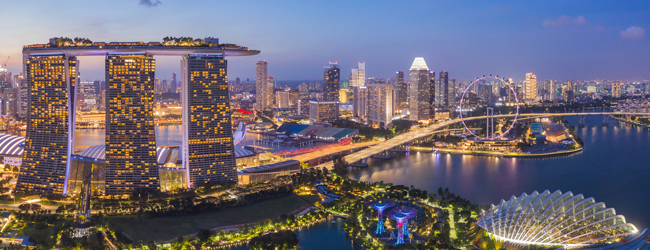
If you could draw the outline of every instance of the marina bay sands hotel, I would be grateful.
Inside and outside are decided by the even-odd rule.
[[[19,192],[67,195],[75,144],[75,88],[79,82],[79,56],[105,56],[106,113],[105,166],[105,194],[128,194],[137,189],[160,190],[159,160],[154,129],[154,100],[155,56],[181,56],[182,92],[182,143],[177,156],[182,160],[182,172],[188,188],[208,182],[237,181],[237,176],[229,105],[226,57],[255,55],[261,52],[232,44],[220,44],[216,38],[209,38],[177,42],[105,42],[75,41],[52,38],[48,44],[27,45],[23,49],[24,64],[23,69],[28,88],[27,128],[21,168],[16,187]]]

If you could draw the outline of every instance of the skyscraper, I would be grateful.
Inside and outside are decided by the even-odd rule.
[[[266,100],[267,90],[267,61],[258,61],[256,64],[256,110],[263,110],[267,109],[268,105],[268,101]]]
[[[430,85],[429,70],[426,63],[422,57],[416,57],[410,69],[409,103],[410,120],[428,122],[430,119],[430,107],[429,103],[431,98],[430,91]]]
[[[436,93],[437,93],[436,89],[437,85],[436,84],[436,80],[435,71],[429,71],[429,100],[428,104],[429,114],[430,119],[432,120],[435,118],[436,98]]]
[[[396,78],[394,102],[395,112],[398,113],[402,113],[405,108],[407,108],[407,101],[408,93],[407,86],[404,80],[404,73],[403,71],[399,71],[397,72],[396,73]]]
[[[267,83],[265,91],[266,96],[265,97],[265,101],[267,102],[265,110],[266,109],[272,109],[274,106],[275,101],[274,94],[275,94],[274,89],[275,84],[274,79],[274,77],[270,75],[267,75]]]
[[[367,87],[363,86],[358,86],[353,88],[353,116],[357,117],[361,119],[366,119],[367,103]]]
[[[336,64],[331,64],[324,70],[324,76],[323,101],[330,101],[339,102],[339,92],[340,88],[339,84],[340,78],[340,70]]]
[[[351,71],[351,73],[349,79],[349,83],[350,87],[354,87],[359,86],[358,81],[358,68],[353,68]]]
[[[370,83],[366,85],[368,90],[367,120],[367,124],[376,128],[387,128],[392,121],[393,111],[393,105],[392,86],[383,82],[378,82],[376,83]]]
[[[526,74],[525,87],[524,85],[525,95],[525,101],[528,103],[533,103],[536,101],[537,95],[537,83],[536,76],[535,74],[531,72]]]
[[[106,97],[106,144],[105,169],[106,193],[113,194],[128,194],[137,189],[147,189],[158,190],[160,187],[157,162],[156,141],[154,126],[153,105],[155,70],[155,59],[151,56],[144,53],[135,53],[130,55],[109,53],[106,57],[106,80],[107,84]]]
[[[308,99],[309,97],[308,85],[304,82],[299,85],[299,99]]]
[[[366,82],[365,66],[365,62],[358,62],[358,72],[357,85],[360,86],[365,86]]]
[[[449,105],[449,98],[448,94],[449,88],[449,82],[448,73],[446,70],[442,70],[444,71],[440,72],[439,79],[436,83],[435,90],[436,88],[435,95],[435,106],[439,108],[447,108]]]
[[[455,89],[456,83],[456,79],[449,79],[449,81],[447,89],[447,93],[448,97],[447,106],[449,109],[449,111],[454,111],[458,105],[456,102],[456,87]]]
[[[183,57],[182,64],[183,69],[182,73],[183,89],[182,93],[183,119],[183,139],[182,146],[184,157],[183,165],[188,171],[188,181],[190,187],[209,182],[225,182],[237,180],[231,120],[231,111],[228,96],[227,62],[222,55],[190,54]]]
[[[21,169],[18,175],[16,186],[16,191],[64,195],[67,191],[67,180],[69,172],[71,154],[74,152],[75,112],[75,86],[78,81],[77,76],[77,66],[78,62],[75,57],[57,54],[39,56],[33,55],[24,57],[25,80],[28,86],[27,108],[27,126],[25,144]]]

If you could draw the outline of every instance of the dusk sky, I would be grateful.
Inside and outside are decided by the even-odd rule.
[[[84,37],[94,41],[161,41],[164,36],[218,37],[221,42],[249,46],[262,52],[257,56],[229,58],[228,78],[255,79],[255,61],[268,60],[268,73],[278,80],[322,80],[324,66],[337,61],[342,69],[341,81],[347,81],[350,70],[358,62],[366,62],[366,77],[392,78],[397,70],[408,71],[414,57],[424,57],[430,69],[435,71],[448,70],[451,78],[471,78],[490,73],[522,80],[526,72],[534,72],[541,79],[588,79],[635,80],[650,79],[650,43],[644,32],[650,28],[650,1],[349,1],[194,1],[149,0],[81,1],[63,0],[59,1],[3,1],[0,11],[1,20],[0,63],[10,55],[8,69],[17,74],[22,68],[21,50],[23,45],[45,43],[52,37]],[[83,80],[104,79],[103,57],[79,57]],[[156,78],[170,79],[172,72],[180,70],[180,57],[157,57]]]

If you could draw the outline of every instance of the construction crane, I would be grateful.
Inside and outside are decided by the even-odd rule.
[[[3,66],[4,69],[7,69],[7,64],[10,57],[9,55],[7,58],[7,59],[2,66]]]

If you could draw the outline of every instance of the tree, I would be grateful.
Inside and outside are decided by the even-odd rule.
[[[19,207],[19,209],[24,211],[27,212],[30,210],[31,206],[31,204],[23,204],[19,205],[18,209]]]
[[[344,176],[347,175],[348,171],[348,166],[349,164],[344,160],[342,156],[338,156],[334,159],[334,163],[333,172],[340,176]]]
[[[201,242],[205,242],[206,241],[210,238],[211,232],[209,229],[199,229],[198,234],[197,232],[197,237]]]
[[[329,173],[329,171],[325,166],[324,168],[323,166],[322,171],[323,176],[327,177]]]
[[[147,246],[149,249],[150,250],[157,250],[157,245],[155,241],[149,241],[148,243],[147,241]]]

